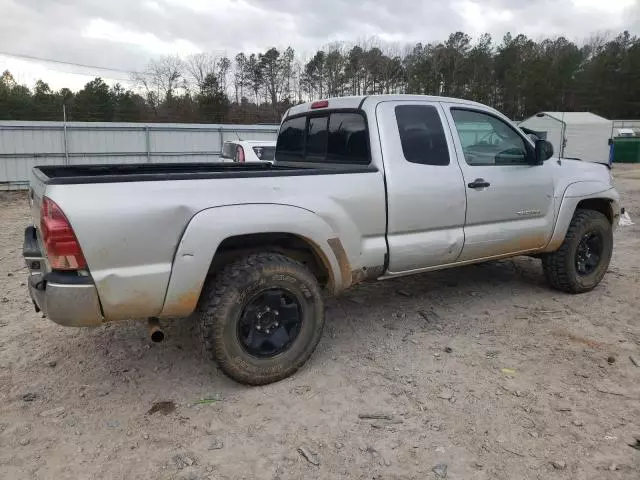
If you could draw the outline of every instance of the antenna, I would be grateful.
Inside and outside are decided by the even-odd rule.
[[[565,138],[566,132],[566,124],[564,120],[565,116],[565,112],[563,108],[561,121],[562,123],[562,132],[561,145],[561,149],[559,157],[560,159],[564,156],[564,152],[566,144],[566,136]]]

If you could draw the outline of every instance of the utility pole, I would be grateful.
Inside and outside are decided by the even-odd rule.
[[[68,139],[67,126],[66,105],[65,106],[64,102],[62,106],[63,108],[63,135],[64,143],[65,163],[67,165],[69,165]]]

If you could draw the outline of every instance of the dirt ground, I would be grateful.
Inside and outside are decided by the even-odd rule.
[[[268,387],[248,388],[231,382],[202,356],[189,319],[166,325],[167,341],[151,345],[144,322],[127,322],[91,330],[63,328],[35,314],[28,297],[21,254],[23,229],[29,221],[25,196],[4,194],[0,203],[0,479],[436,479],[640,479],[640,450],[630,447],[640,435],[640,366],[633,365],[630,356],[640,361],[640,168],[615,168],[616,183],[636,225],[618,229],[613,261],[602,285],[591,293],[572,297],[546,287],[538,260],[523,258],[362,286],[328,303],[326,333],[308,364],[293,377]]]

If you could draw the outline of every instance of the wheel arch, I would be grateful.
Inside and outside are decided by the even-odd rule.
[[[620,214],[619,201],[619,195],[613,187],[602,184],[598,182],[578,182],[568,186],[562,199],[554,229],[551,239],[544,251],[551,252],[557,250],[563,242],[574,214],[579,209],[594,210],[604,214],[615,229]]]
[[[276,204],[246,204],[212,208],[200,212],[191,219],[183,234],[175,253],[161,316],[166,317],[188,316],[195,310],[206,278],[213,274],[238,257],[261,251],[278,252],[308,265],[316,277],[331,293],[344,289],[343,269],[341,263],[347,260],[338,258],[329,241],[338,238],[329,225],[315,213],[295,206]]]
[[[300,235],[282,231],[284,232],[260,232],[231,236],[224,239],[218,246],[211,262],[207,275],[211,276],[215,275],[231,262],[248,255],[267,251],[282,254],[299,262],[306,266],[316,278],[321,286],[332,290],[336,280],[331,269],[331,264],[324,251],[311,239]]]
[[[594,210],[599,212],[606,216],[610,223],[613,224],[614,220],[614,216],[612,204],[612,200],[598,197],[594,198],[590,198],[582,200],[577,204],[576,209]]]

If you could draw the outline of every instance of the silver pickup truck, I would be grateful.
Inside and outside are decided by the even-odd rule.
[[[285,113],[278,138],[275,163],[46,166],[33,168],[29,197],[35,226],[26,228],[23,253],[30,271],[28,286],[37,309],[62,326],[92,326],[133,318],[149,319],[153,341],[164,338],[158,319],[197,315],[204,348],[229,377],[247,384],[265,384],[288,377],[308,360],[320,339],[324,321],[323,294],[336,294],[365,280],[384,279],[520,255],[541,257],[543,271],[551,286],[569,293],[585,293],[598,285],[608,268],[620,209],[608,166],[553,157],[553,148],[542,139],[535,142],[498,111],[471,101],[425,96],[370,96],[330,99],[295,106]]]

